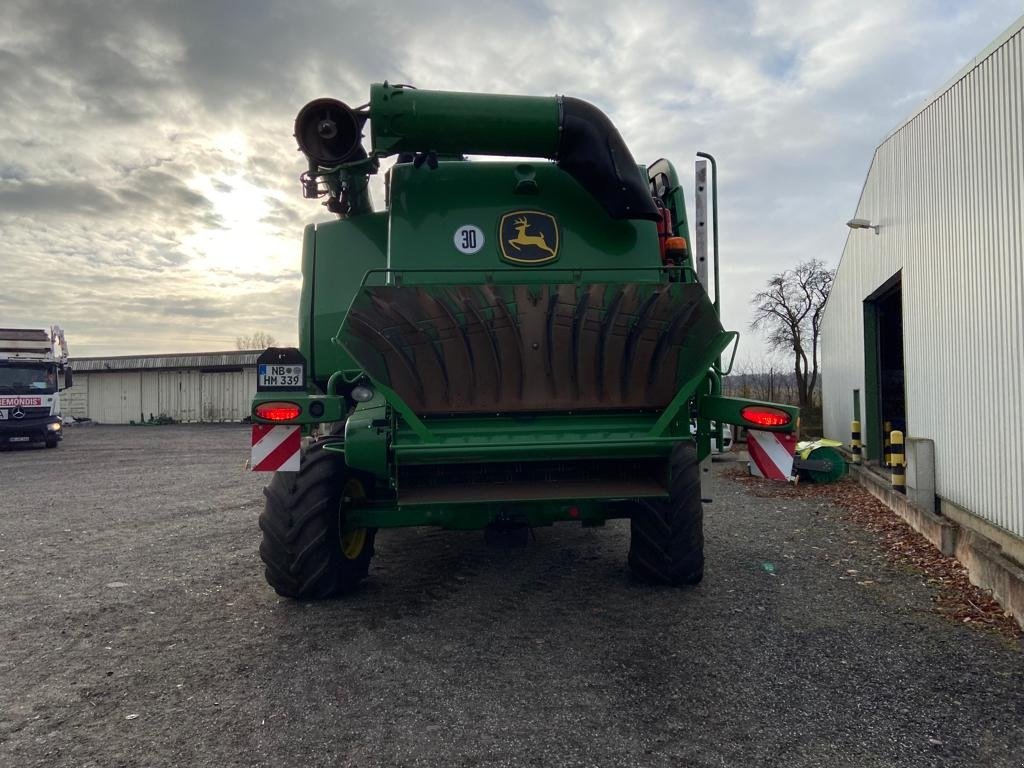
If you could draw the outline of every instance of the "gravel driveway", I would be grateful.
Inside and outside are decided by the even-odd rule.
[[[346,601],[307,605],[282,601],[265,584],[256,552],[263,477],[243,472],[249,432],[236,426],[71,429],[59,449],[0,452],[0,765],[7,766],[583,766],[1021,766],[1024,762],[1024,655],[1015,642],[950,623],[934,614],[922,577],[887,566],[866,534],[846,524],[823,500],[757,498],[724,476],[721,462],[706,475],[708,568],[704,583],[695,589],[653,589],[633,583],[625,566],[629,526],[620,520],[596,530],[567,525],[539,530],[529,549],[508,552],[486,549],[481,535],[417,529],[381,533],[367,587]]]

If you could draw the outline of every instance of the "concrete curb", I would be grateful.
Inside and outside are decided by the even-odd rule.
[[[945,555],[955,557],[956,539],[958,525],[930,511],[914,505],[905,495],[892,490],[888,482],[880,478],[870,471],[861,467],[851,466],[850,471],[860,485],[866,488],[869,492],[903,519]]]
[[[887,481],[862,467],[850,465],[851,475],[876,498],[892,510],[944,554],[955,557],[967,570],[972,584],[991,591],[996,600],[1012,615],[1024,630],[1024,570],[1004,554],[998,544],[976,532],[968,530],[948,519],[914,504],[902,494],[892,491]]]
[[[1001,547],[997,544],[975,532],[958,527],[955,557],[967,568],[971,583],[991,591],[996,599],[1015,619],[1020,626],[1024,629],[1024,570],[1003,554]]]

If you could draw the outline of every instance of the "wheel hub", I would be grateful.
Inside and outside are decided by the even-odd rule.
[[[355,478],[350,478],[346,483],[343,489],[342,498],[339,511],[339,521],[340,543],[341,550],[346,559],[355,560],[362,554],[366,542],[367,532],[365,528],[359,528],[345,532],[344,527],[346,511],[350,509],[366,498],[365,490],[361,482]]]

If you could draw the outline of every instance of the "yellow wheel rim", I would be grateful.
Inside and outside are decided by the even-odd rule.
[[[345,557],[350,560],[354,560],[358,558],[362,551],[366,540],[366,529],[362,528],[351,531],[342,535],[341,541],[342,551]]]
[[[344,522],[346,510],[357,505],[359,501],[364,500],[366,496],[362,483],[357,479],[351,478],[346,483],[343,489],[343,497],[339,511],[339,518],[340,544],[343,555],[350,560],[356,560],[361,554],[366,544],[367,532],[365,527],[344,532]]]

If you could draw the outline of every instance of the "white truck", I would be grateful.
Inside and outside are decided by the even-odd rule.
[[[49,330],[0,328],[0,447],[26,443],[42,443],[48,448],[56,447],[62,436],[63,429],[60,406],[60,391],[72,387],[72,373],[68,363],[68,350],[62,329],[54,324]]]

